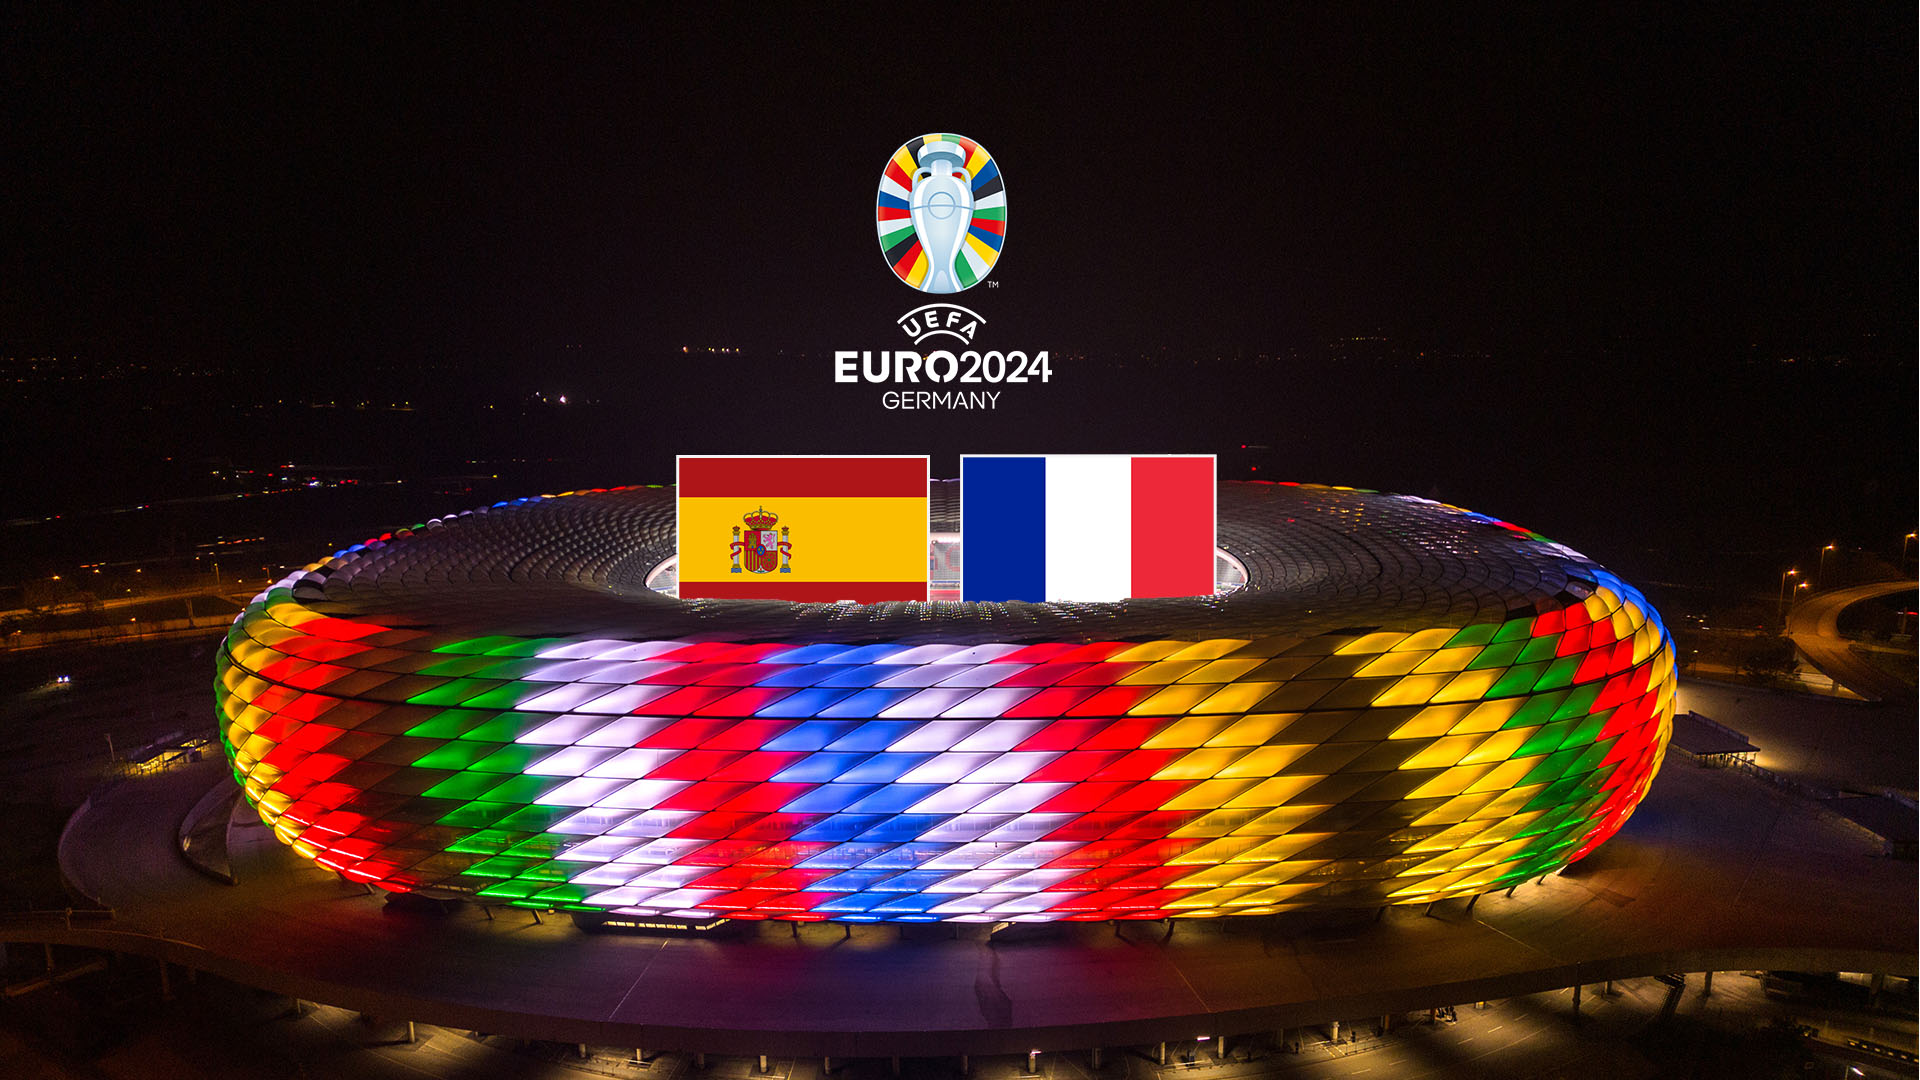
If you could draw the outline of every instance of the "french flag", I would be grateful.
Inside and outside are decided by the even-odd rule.
[[[966,601],[1114,601],[1131,598],[1209,595],[1214,592],[1215,510],[1215,459],[1213,455],[1058,455],[1036,456],[963,455],[961,459],[961,594]]]

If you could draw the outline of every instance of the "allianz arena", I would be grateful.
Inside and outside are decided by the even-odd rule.
[[[676,543],[672,488],[624,488],[524,499],[434,520],[343,550],[272,585],[235,621],[217,662],[221,738],[246,798],[285,844],[344,877],[396,892],[697,924],[719,919],[998,922],[1243,915],[1431,901],[1504,889],[1576,861],[1619,829],[1649,788],[1670,733],[1675,687],[1673,642],[1641,594],[1584,556],[1517,526],[1424,499],[1308,484],[1223,483],[1218,490],[1218,546],[1245,584],[1214,597],[1091,604],[683,602],[657,590]],[[932,532],[957,530],[958,484],[932,484]]]

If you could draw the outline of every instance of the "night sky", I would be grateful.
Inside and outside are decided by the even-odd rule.
[[[1555,534],[1624,569],[1669,572],[1650,552],[1729,547],[1708,530],[1742,530],[1741,548],[1783,553],[1842,534],[1866,545],[1912,527],[1915,467],[1915,16],[1908,6],[1862,4],[1647,11],[1402,6],[1271,16],[1205,7],[1161,22],[971,6],[913,25],[899,6],[774,21],[758,8],[676,19],[496,6],[139,15],[17,4],[0,23],[6,151],[0,168],[0,353],[194,361],[260,393],[429,384],[513,394],[563,379],[629,415],[585,451],[585,484],[664,479],[674,451],[917,451],[1093,450],[1235,451],[1222,470],[1434,494]],[[893,147],[935,129],[982,141],[1007,177],[1009,237],[991,283],[959,298],[989,318],[981,347],[1055,350],[1055,382],[1009,395],[994,414],[888,413],[874,388],[832,385],[827,352],[905,347],[892,320],[924,299],[887,272],[873,235],[872,192]],[[679,361],[680,345],[745,347],[738,359]],[[34,453],[84,430],[47,421]],[[1334,347],[1348,337],[1386,337],[1392,346]]]

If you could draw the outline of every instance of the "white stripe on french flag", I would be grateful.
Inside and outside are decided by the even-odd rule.
[[[962,599],[970,601],[1115,601],[1130,598],[1207,595],[1214,591],[1215,459],[1212,455],[963,455],[961,459]]]

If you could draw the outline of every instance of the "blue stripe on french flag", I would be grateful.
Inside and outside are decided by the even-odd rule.
[[[1215,461],[1213,455],[1064,455],[1030,456],[964,455],[961,459],[962,599],[970,601],[1112,601],[1141,597],[1207,595],[1214,591]]]

